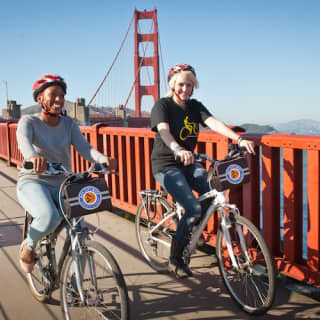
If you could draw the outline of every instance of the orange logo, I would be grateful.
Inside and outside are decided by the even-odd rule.
[[[235,180],[239,178],[240,174],[238,170],[236,169],[232,169],[230,172],[230,177]]]
[[[84,196],[84,201],[89,204],[93,204],[96,200],[96,195],[92,192],[91,191],[87,192]]]

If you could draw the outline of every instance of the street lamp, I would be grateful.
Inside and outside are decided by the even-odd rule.
[[[8,102],[8,85],[7,80],[3,80],[4,85],[5,83],[6,91],[6,105]]]

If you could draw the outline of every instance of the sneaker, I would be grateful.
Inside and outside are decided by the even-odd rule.
[[[31,251],[25,247],[25,239],[21,244],[19,252],[20,252],[20,256],[19,260],[21,268],[22,268],[25,273],[31,273],[35,264],[36,259],[36,255],[34,251]]]

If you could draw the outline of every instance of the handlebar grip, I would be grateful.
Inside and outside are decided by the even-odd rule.
[[[94,166],[94,171],[98,172],[101,171],[107,170],[107,167],[105,163],[95,163]]]
[[[174,158],[177,163],[180,163],[181,161],[181,159],[180,155],[176,154],[175,154]]]
[[[23,164],[23,168],[26,169],[33,169],[33,162],[31,161],[24,161]]]

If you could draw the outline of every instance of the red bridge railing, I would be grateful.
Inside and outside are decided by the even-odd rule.
[[[277,268],[281,273],[315,286],[320,287],[320,156],[320,137],[314,136],[280,135],[276,134],[268,135],[260,135],[244,134],[256,142],[256,156],[248,158],[251,171],[251,182],[229,194],[230,198],[240,206],[242,214],[249,218],[261,229],[274,257]],[[150,156],[154,140],[154,135],[150,129],[107,127],[97,124],[93,126],[80,128],[84,135],[91,144],[103,153],[118,159],[120,175],[109,177],[109,185],[114,206],[134,214],[140,201],[138,191],[145,189],[160,188],[152,176],[150,164]],[[16,124],[0,123],[0,158],[5,159],[9,165],[21,165],[22,157],[17,148],[16,135]],[[229,140],[212,132],[201,131],[197,151],[206,153],[210,156],[220,159],[224,157],[227,152]],[[213,216],[209,222],[204,235],[209,244],[214,246],[217,226],[217,218]],[[82,159],[76,151],[72,148],[72,165],[74,171],[80,171],[88,168],[88,162]]]

